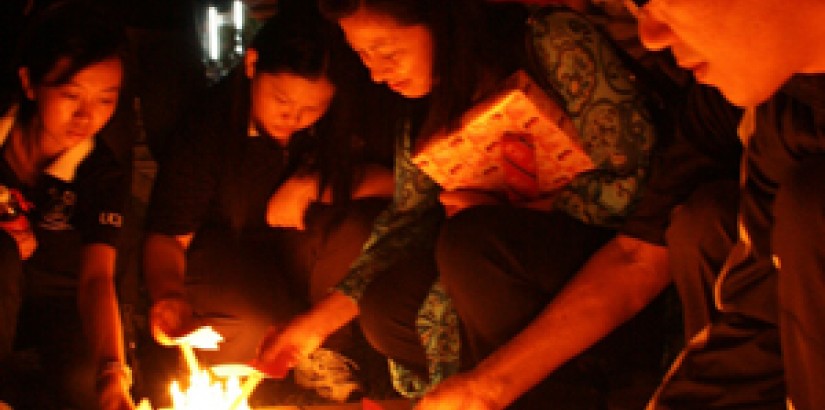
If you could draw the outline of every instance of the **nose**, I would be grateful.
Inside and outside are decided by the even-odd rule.
[[[291,126],[296,126],[299,124],[301,115],[299,110],[293,109],[294,108],[290,108],[285,110],[281,113],[281,118],[284,125]]]
[[[673,34],[667,24],[646,13],[641,13],[638,17],[638,27],[640,39],[643,45],[647,48],[654,51],[662,50],[671,45]]]
[[[388,68],[384,67],[380,67],[376,68],[370,68],[370,73],[372,81],[376,83],[383,83],[387,82],[391,78],[390,76],[391,72]]]
[[[379,57],[366,57],[362,60],[369,71],[372,81],[376,83],[383,83],[388,81],[391,77],[394,66],[391,62]]]
[[[91,105],[88,101],[80,100],[74,111],[73,116],[76,120],[87,120],[91,119],[92,113],[92,109]]]

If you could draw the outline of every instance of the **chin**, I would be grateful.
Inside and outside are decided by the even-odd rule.
[[[400,93],[404,98],[415,99],[426,97],[429,93],[428,92],[414,91],[402,91],[404,92],[399,91],[399,95]]]
[[[406,98],[412,99],[416,99],[426,97],[430,92],[430,88],[412,86],[402,89],[397,89],[390,87],[390,89],[402,96]]]
[[[770,99],[782,86],[789,77],[779,75],[767,74],[763,72],[755,71],[747,72],[742,69],[736,74],[725,76],[718,76],[710,78],[702,78],[710,81],[702,81],[719,89],[726,99],[736,106],[743,107],[750,107],[758,105]]]
[[[760,87],[743,88],[735,87],[716,86],[728,101],[737,106],[743,108],[756,106],[768,100],[775,94],[779,87],[770,88]]]

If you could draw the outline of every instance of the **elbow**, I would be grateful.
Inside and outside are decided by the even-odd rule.
[[[621,263],[631,267],[629,271],[635,273],[626,279],[632,283],[624,288],[628,290],[626,296],[624,309],[631,317],[643,309],[666,287],[670,284],[672,279],[669,268],[667,247],[653,244],[631,237],[620,235],[615,240],[620,253]]]

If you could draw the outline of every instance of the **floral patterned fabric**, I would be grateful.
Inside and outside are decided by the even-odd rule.
[[[584,148],[596,166],[595,170],[579,175],[560,194],[553,206],[587,223],[605,226],[617,226],[628,212],[637,196],[644,180],[654,136],[653,126],[630,72],[626,70],[613,48],[589,21],[574,12],[556,9],[539,9],[529,18],[527,46],[533,67],[527,67],[549,94],[560,98],[584,141]],[[411,142],[408,126],[401,132],[397,147],[395,171],[396,190],[393,205],[378,218],[371,238],[346,279],[336,288],[358,301],[369,282],[377,274],[390,270],[411,249],[433,249],[441,219],[437,194],[441,188],[411,163]],[[416,323],[428,360],[429,380],[423,380],[397,363],[389,362],[394,385],[403,396],[417,398],[459,369],[459,320],[444,289],[436,282],[419,311]]]
[[[556,201],[555,207],[586,223],[607,226],[617,226],[637,197],[641,183],[644,179],[654,138],[653,125],[634,83],[632,74],[625,68],[612,46],[589,21],[575,13],[542,9],[535,13],[528,22],[529,30],[528,51],[532,52],[533,72],[551,93],[559,95],[579,133],[584,147],[597,167],[595,171],[581,174],[572,181]]]

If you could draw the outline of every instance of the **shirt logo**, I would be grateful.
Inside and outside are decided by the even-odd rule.
[[[46,207],[44,207],[42,218],[39,224],[43,229],[56,231],[65,230],[71,230],[72,226],[69,221],[73,213],[77,197],[76,193],[68,190],[62,191],[56,188],[52,188],[47,191],[50,198]]]
[[[118,213],[108,212],[101,212],[99,215],[99,223],[102,225],[107,225],[118,228],[122,228],[123,219],[122,215]]]

